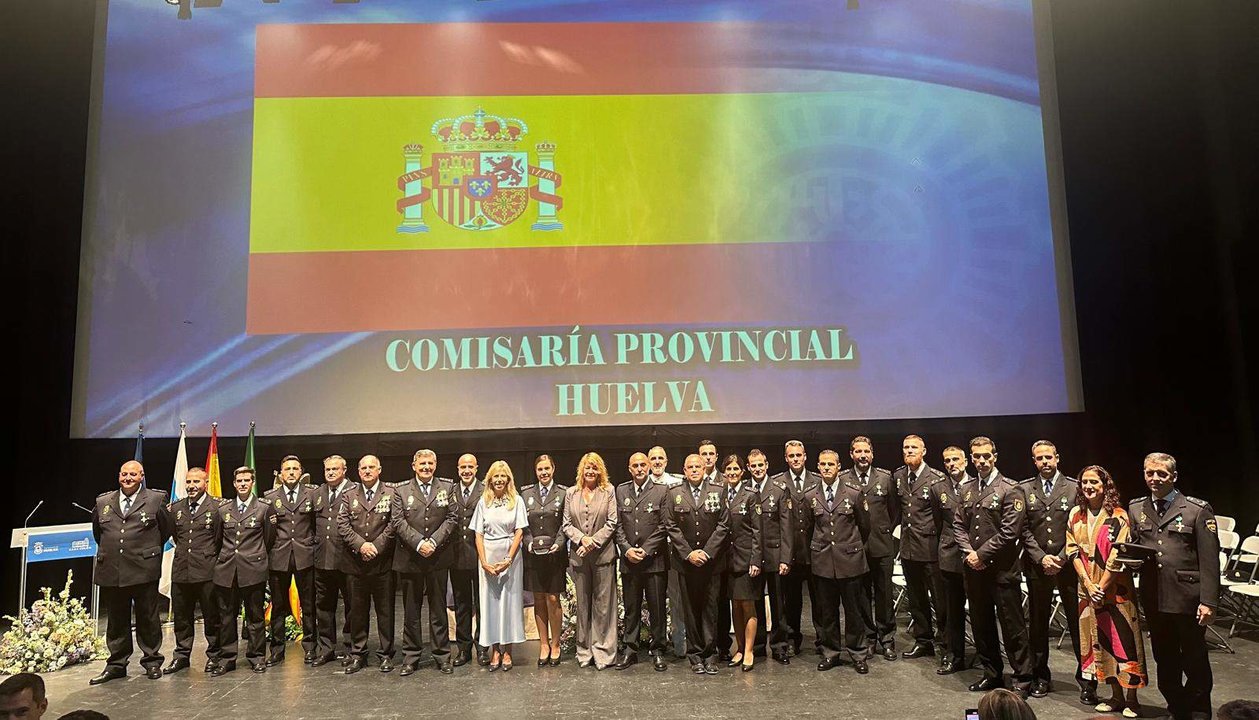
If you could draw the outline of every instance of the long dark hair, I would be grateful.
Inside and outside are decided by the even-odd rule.
[[[1098,475],[1103,485],[1103,507],[1108,514],[1113,514],[1114,510],[1121,505],[1121,499],[1110,473],[1103,467],[1099,465],[1091,465],[1082,469],[1078,476],[1081,480],[1075,503],[1083,509],[1087,509],[1087,501],[1083,495],[1082,482],[1083,475],[1087,472],[1092,471]]]

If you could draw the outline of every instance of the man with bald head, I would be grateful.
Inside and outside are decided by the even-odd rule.
[[[149,679],[162,677],[161,633],[158,584],[160,578],[164,543],[172,536],[173,526],[167,508],[167,493],[144,487],[144,470],[142,464],[133,460],[122,464],[118,477],[119,488],[99,495],[92,513],[93,534],[98,546],[92,581],[101,588],[101,598],[107,613],[107,644],[109,655],[105,670],[88,682],[95,686],[126,675],[126,668],[133,650],[131,622],[133,608],[135,616],[135,635],[143,655],[141,661]]]
[[[346,667],[345,674],[355,674],[366,667],[369,618],[374,604],[379,643],[377,654],[382,672],[392,672],[394,653],[394,634],[395,586],[392,564],[395,540],[391,522],[391,507],[396,496],[392,489],[380,481],[381,467],[379,459],[373,455],[365,455],[359,460],[358,469],[361,483],[346,490],[339,507],[337,522],[338,531],[348,550],[346,570],[351,598],[349,613],[351,630],[350,664]]]
[[[455,500],[458,528],[453,541],[454,547],[449,575],[453,595],[456,633],[456,650],[453,666],[458,667],[470,662],[475,647],[478,664],[483,666],[489,663],[488,650],[475,642],[479,635],[479,626],[474,628],[474,617],[479,621],[479,562],[475,541],[475,532],[469,527],[478,501],[484,490],[483,484],[478,480],[478,461],[475,455],[466,452],[457,459],[458,480]]]
[[[190,658],[195,635],[195,613],[199,605],[204,621],[203,631],[207,645],[205,672],[211,673],[217,664],[220,652],[218,641],[219,613],[213,582],[214,561],[216,552],[213,517],[222,500],[207,496],[207,472],[199,466],[187,470],[185,481],[185,497],[171,504],[168,510],[173,519],[174,555],[171,574],[171,596],[176,647],[170,664],[163,670],[164,674],[172,674],[190,666]]]
[[[616,665],[617,669],[624,669],[639,661],[641,615],[642,602],[645,595],[650,619],[651,643],[648,649],[657,672],[667,669],[663,655],[669,643],[666,634],[667,538],[664,522],[664,506],[670,489],[649,479],[647,454],[636,452],[629,457],[630,482],[622,483],[616,487],[615,495],[620,519],[617,525],[615,539],[619,551],[625,613],[625,622],[622,635],[625,654]]]

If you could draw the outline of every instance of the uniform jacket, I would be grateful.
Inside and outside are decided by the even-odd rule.
[[[890,472],[882,468],[870,467],[868,481],[863,486],[854,467],[839,473],[840,482],[860,488],[870,516],[870,534],[867,541],[867,552],[871,558],[894,556],[897,552],[896,541],[893,531],[901,522],[902,508],[895,481]]]
[[[717,483],[701,483],[698,504],[694,500],[690,483],[668,488],[665,516],[666,529],[679,571],[689,573],[709,573],[723,570],[726,566],[720,556],[729,533],[729,515],[726,508],[724,487]],[[701,567],[696,567],[685,559],[693,550],[703,550],[711,559]]]
[[[777,573],[779,564],[791,565],[793,560],[793,543],[794,513],[792,509],[791,494],[785,482],[767,478],[762,489],[758,491],[761,526],[761,544],[762,560],[765,572]]]
[[[641,493],[636,498],[634,481],[625,482],[615,487],[619,518],[615,534],[616,544],[621,556],[621,572],[636,574],[663,572],[668,569],[668,539],[664,516],[666,500],[671,489],[648,479],[644,481]],[[636,547],[641,548],[646,554],[645,558],[637,563],[630,562],[625,557],[626,551]]]
[[[461,570],[477,570],[480,566],[475,541],[475,532],[470,529],[470,523],[478,503],[485,489],[482,481],[474,479],[469,489],[469,497],[465,501],[462,495],[463,487],[462,482],[457,480],[453,483],[456,500],[457,533],[453,543],[451,568]]]
[[[956,539],[963,558],[973,551],[978,552],[979,558],[987,566],[983,572],[989,574],[998,584],[1020,583],[1021,538],[1024,510],[1024,501],[1022,492],[1017,483],[997,472],[989,486],[981,491],[978,478],[969,479],[960,486],[958,491],[962,497],[954,524]]]
[[[1152,498],[1147,496],[1131,502],[1128,511],[1133,541],[1156,549],[1157,554],[1141,565],[1139,590],[1145,611],[1185,614],[1196,614],[1198,604],[1217,607],[1219,596],[1219,543],[1215,516],[1209,504],[1202,500],[1179,493],[1162,516],[1158,515]]]
[[[567,487],[561,529],[570,542],[569,562],[572,567],[581,567],[587,564],[603,565],[611,563],[617,558],[614,539],[618,517],[615,494],[612,488],[596,488],[588,505],[581,497],[581,486]],[[581,539],[586,534],[594,539],[594,549],[584,557],[578,556],[577,552]]]
[[[809,544],[809,536],[810,520],[808,511],[802,502],[803,498],[812,487],[820,483],[821,477],[815,473],[806,470],[804,474],[804,490],[799,492],[795,489],[790,471],[777,474],[770,478],[771,482],[782,482],[788,494],[788,510],[792,517],[791,547],[793,555],[789,564],[793,566],[806,566],[810,563]]]
[[[216,509],[214,522],[217,556],[213,576],[214,585],[222,587],[231,587],[233,582],[242,587],[260,584],[267,580],[269,569],[268,554],[275,541],[274,522],[274,509],[260,498],[252,498],[243,516],[239,511],[236,498],[226,500]]]
[[[393,555],[393,570],[404,573],[419,573],[449,569],[453,558],[454,543],[459,537],[459,499],[454,482],[447,479],[434,477],[427,496],[421,490],[417,479],[393,488],[395,496],[390,509],[392,529],[396,544]],[[432,555],[426,557],[419,555],[418,546],[423,540],[432,540],[437,547]]]
[[[939,516],[935,511],[935,502],[932,496],[932,485],[945,477],[943,473],[923,463],[918,474],[911,484],[909,468],[903,465],[892,474],[896,483],[902,515],[901,558],[905,560],[924,562],[937,562],[943,525]]]
[[[1047,555],[1056,555],[1063,564],[1063,572],[1075,572],[1066,554],[1066,537],[1069,530],[1071,509],[1076,505],[1078,484],[1075,479],[1059,474],[1049,497],[1044,496],[1043,483],[1039,475],[1020,482],[1020,489],[1024,495],[1025,513],[1021,541],[1023,547],[1025,571],[1029,577],[1047,577],[1043,571],[1042,560]]]
[[[275,543],[270,552],[270,570],[282,573],[290,569],[305,570],[315,566],[315,544],[317,517],[316,504],[318,489],[306,483],[296,483],[297,494],[296,502],[290,504],[283,484],[278,485],[264,495],[262,499],[272,507],[274,517]]]
[[[316,538],[315,567],[321,571],[343,570],[349,561],[345,544],[341,537],[337,527],[337,517],[342,498],[356,483],[347,480],[344,488],[334,501],[333,494],[336,488],[325,484],[317,490],[315,503],[316,519]]]
[[[549,555],[556,559],[567,558],[567,542],[562,529],[566,488],[552,480],[548,488],[546,500],[542,500],[540,488],[537,484],[526,486],[520,490],[521,502],[525,503],[528,526],[525,532],[523,541],[526,552],[538,555]]]
[[[930,491],[933,510],[942,529],[939,538],[937,555],[940,569],[945,572],[949,572],[961,574],[965,568],[962,555],[958,546],[954,527],[961,498],[951,479],[946,475],[932,483]]]
[[[348,574],[359,576],[380,574],[392,570],[394,543],[395,539],[391,522],[391,512],[396,496],[390,486],[378,481],[371,507],[367,506],[365,491],[362,483],[356,483],[343,494],[338,512],[337,525],[338,531],[347,549],[345,565],[342,569]],[[363,559],[359,551],[366,542],[372,542],[378,551],[377,556],[369,561]]]
[[[203,492],[194,515],[189,510],[189,498],[183,498],[171,504],[168,509],[174,528],[172,538],[175,544],[171,575],[172,583],[190,583],[207,582],[212,581],[217,552],[214,523],[214,517],[223,500]]]
[[[124,518],[121,512],[121,488],[100,494],[97,498],[92,516],[93,534],[98,546],[94,566],[93,583],[105,587],[120,587],[158,581],[160,577],[164,544],[172,536],[173,526],[167,507],[167,494],[141,486],[133,496],[130,512]]]
[[[750,566],[762,567],[763,562],[762,539],[762,516],[760,508],[760,497],[750,479],[744,478],[732,502],[728,498],[728,483],[724,490],[727,495],[727,509],[730,525],[726,557],[726,570],[736,574],[747,574]]]
[[[820,485],[806,494],[804,501],[812,526],[810,547],[811,571],[816,576],[831,579],[857,578],[867,572],[866,541],[871,532],[869,513],[859,487],[841,481],[833,501],[829,508],[825,498],[825,485]]]

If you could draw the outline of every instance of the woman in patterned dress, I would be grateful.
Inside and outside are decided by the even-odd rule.
[[[1067,556],[1071,558],[1079,578],[1078,591],[1081,665],[1084,676],[1111,685],[1112,697],[1094,707],[1099,712],[1122,711],[1123,716],[1133,718],[1141,716],[1136,690],[1147,685],[1145,654],[1131,574],[1117,559],[1117,544],[1129,540],[1129,521],[1110,474],[1101,466],[1089,466],[1080,473],[1077,503],[1071,513],[1067,534]]]

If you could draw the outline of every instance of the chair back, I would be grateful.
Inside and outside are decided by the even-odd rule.
[[[1232,517],[1221,515],[1216,515],[1217,527],[1220,530],[1236,531],[1236,520]]]

